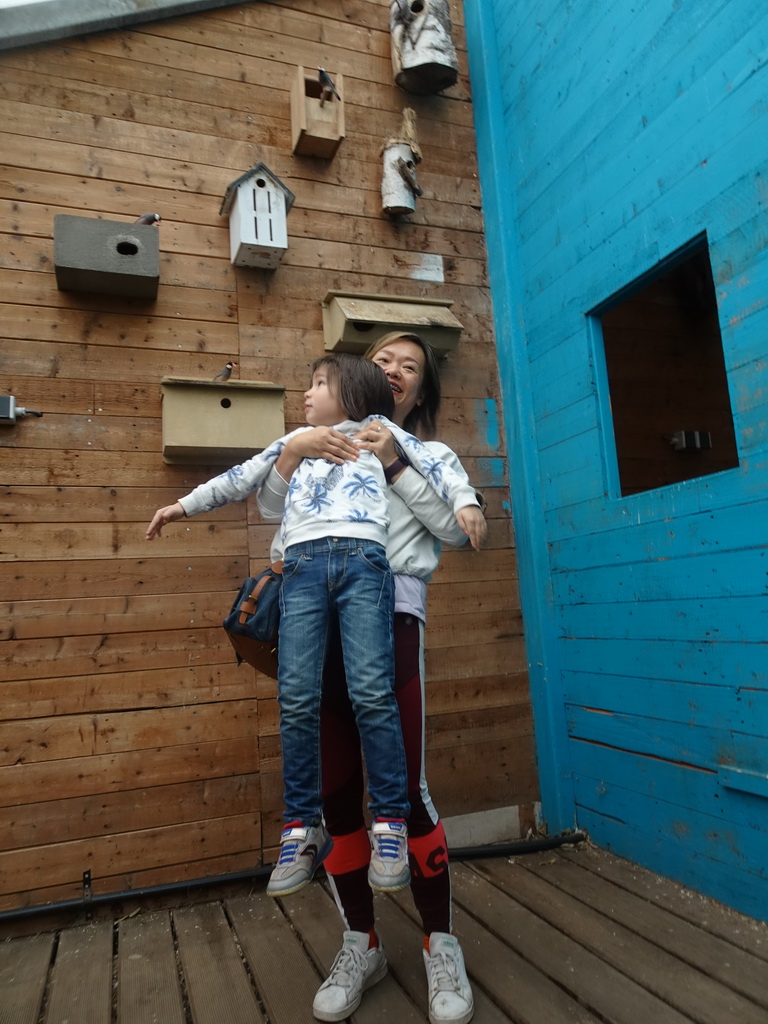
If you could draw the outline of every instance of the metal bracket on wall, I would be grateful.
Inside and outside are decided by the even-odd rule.
[[[89,869],[83,871],[82,880],[82,900],[86,910],[86,915],[89,919],[92,914],[92,897],[91,874],[91,870]]]

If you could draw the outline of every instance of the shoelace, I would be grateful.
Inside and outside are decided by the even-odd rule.
[[[405,840],[400,836],[388,836],[376,835],[376,841],[378,848],[379,856],[383,859],[387,858],[392,859],[397,859],[400,857],[401,847]]]
[[[458,972],[455,958],[443,951],[429,956],[430,965],[433,971],[432,975],[436,991],[455,991],[459,988],[458,979]]]
[[[337,984],[347,989],[353,983],[357,975],[365,973],[367,966],[367,960],[364,954],[355,948],[343,947],[337,955],[332,966],[326,983]]]

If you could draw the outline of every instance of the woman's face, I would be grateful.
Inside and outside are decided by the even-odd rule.
[[[420,405],[423,399],[423,387],[425,364],[425,356],[421,346],[406,339],[398,339],[388,343],[371,357],[372,361],[378,364],[384,371],[392,389],[395,405],[392,421],[402,427],[405,419],[415,406]]]

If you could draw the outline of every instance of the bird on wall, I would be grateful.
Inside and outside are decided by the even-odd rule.
[[[332,95],[340,100],[339,94],[331,78],[324,68],[318,66],[319,79],[322,88],[322,92],[319,105],[323,106],[325,101]]]
[[[213,382],[223,382],[229,380],[231,376],[233,368],[237,365],[234,361],[229,361],[213,378]]]
[[[157,226],[161,221],[161,217],[158,213],[148,212],[140,215],[135,222],[138,224],[150,225]]]

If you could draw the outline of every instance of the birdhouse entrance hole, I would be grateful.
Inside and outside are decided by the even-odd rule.
[[[634,494],[739,467],[739,458],[719,322],[718,307],[706,235],[700,235],[592,311],[597,363],[604,361],[606,423],[612,420],[617,491],[622,495]],[[705,437],[712,445],[680,443],[686,436]]]
[[[220,403],[221,407],[225,409],[229,409],[232,404],[230,398],[223,398]]]
[[[304,88],[305,96],[311,98],[319,100],[322,95],[322,87],[318,78],[304,78]],[[331,95],[328,100],[333,102],[333,96]]]
[[[139,248],[136,243],[128,241],[119,241],[116,246],[117,252],[121,255],[125,255],[132,256],[138,254]]]

